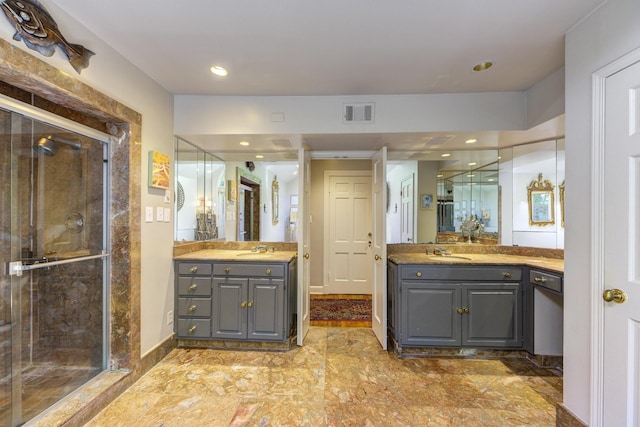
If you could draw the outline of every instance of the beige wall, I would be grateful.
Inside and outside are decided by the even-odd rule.
[[[640,26],[637,21],[640,14],[640,2],[636,0],[609,0],[596,11],[570,30],[566,36],[565,58],[566,98],[566,186],[572,190],[566,193],[565,266],[564,300],[571,303],[564,306],[564,405],[586,423],[590,423],[590,383],[591,379],[590,352],[595,343],[591,343],[591,318],[592,296],[590,290],[591,238],[592,220],[590,213],[592,172],[590,167],[591,161],[592,121],[592,74],[616,59],[640,47]]]

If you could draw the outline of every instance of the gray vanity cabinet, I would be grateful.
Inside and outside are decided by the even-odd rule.
[[[211,279],[212,267],[210,263],[192,262],[181,262],[176,265],[177,277],[177,285],[175,314],[177,314],[176,334],[180,337],[201,338],[208,338],[211,334]]]
[[[390,301],[389,332],[398,346],[417,347],[448,347],[523,348],[523,292],[521,283],[522,271],[520,267],[484,266],[412,265],[396,265],[391,263],[389,267],[394,274],[389,276]]]
[[[178,339],[217,339],[263,341],[284,341],[295,331],[296,273],[296,259],[289,262],[274,262],[270,263],[258,262],[234,262],[214,261],[201,263],[182,261],[176,261],[176,270],[178,274],[176,280],[176,310],[178,317],[176,332]]]
[[[212,333],[214,338],[233,339],[269,340],[282,340],[284,336],[284,290],[285,286],[283,278],[246,278],[226,277],[222,278],[214,277],[213,282],[213,297],[214,303],[212,321]]]

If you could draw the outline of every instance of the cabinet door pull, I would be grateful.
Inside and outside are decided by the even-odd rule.
[[[271,275],[271,271],[272,273],[271,269],[267,269],[266,272],[267,275]]]
[[[464,312],[463,308],[458,308],[457,311],[458,314],[463,314]]]
[[[188,308],[188,312],[192,313],[196,311],[197,310],[197,306],[196,305],[192,305]]]
[[[224,269],[224,272],[228,274],[230,272],[230,268],[228,267]]]
[[[469,313],[470,309],[469,311],[469,308],[464,308],[464,313]]]
[[[247,303],[243,301],[241,304],[241,307],[244,308],[247,306]]]
[[[419,271],[415,273],[417,274],[416,275],[417,277],[421,277],[422,275],[423,274]]]
[[[191,291],[195,291],[197,288],[197,284],[193,283],[189,286],[189,290]]]
[[[248,302],[248,304],[247,304],[250,309],[253,305],[253,302]]]
[[[191,334],[193,334],[195,331],[197,327],[197,325],[194,325],[188,329],[188,333]]]
[[[503,276],[506,278],[510,278],[511,277],[511,273],[509,272],[503,272]]]

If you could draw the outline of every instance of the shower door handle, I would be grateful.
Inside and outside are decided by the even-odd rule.
[[[24,264],[23,261],[14,261],[9,263],[9,275],[22,276],[22,271],[28,271],[51,267],[54,266],[72,263],[88,260],[108,257],[109,255],[107,252],[102,254],[93,255],[54,261],[45,261],[32,264],[28,265]]]

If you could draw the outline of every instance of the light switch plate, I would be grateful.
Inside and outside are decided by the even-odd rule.
[[[166,207],[164,209],[164,222],[170,222],[171,220],[171,209]]]
[[[164,220],[164,208],[160,206],[156,208],[156,221],[161,222],[165,221]]]
[[[153,222],[154,212],[153,207],[146,207],[145,210],[145,222]]]

